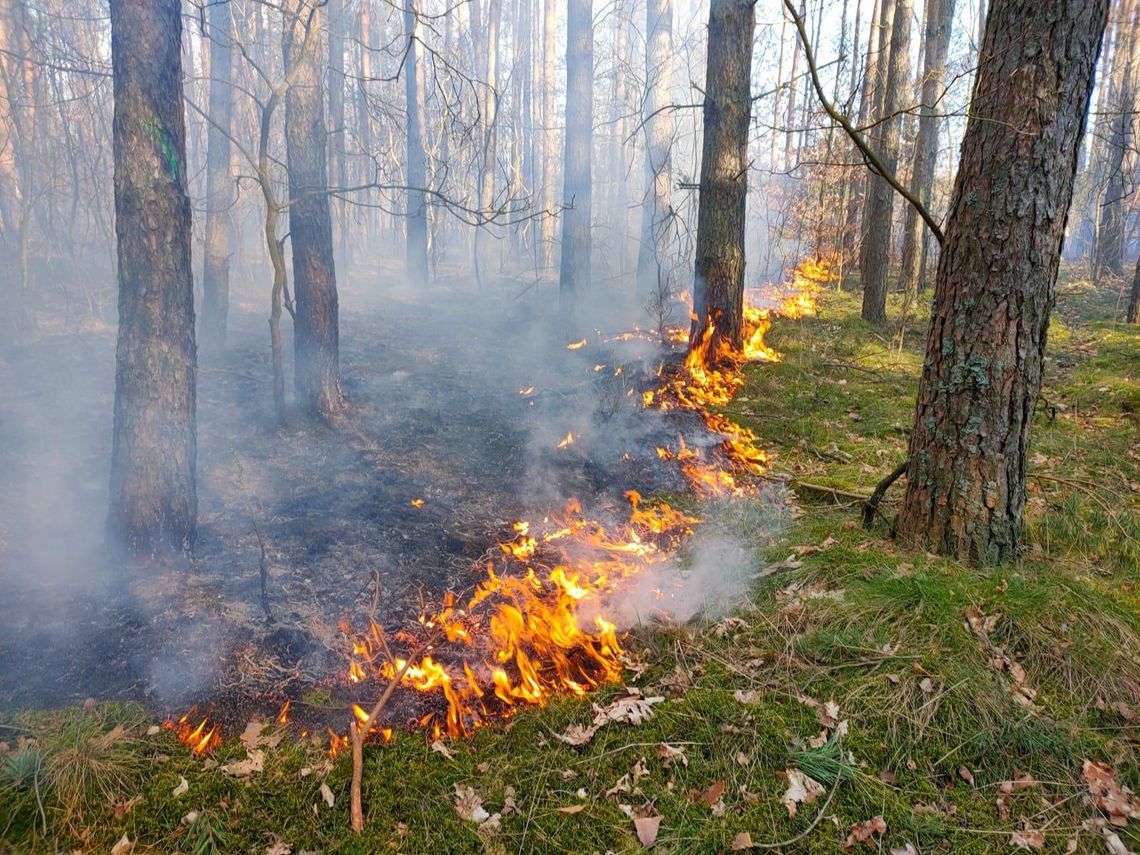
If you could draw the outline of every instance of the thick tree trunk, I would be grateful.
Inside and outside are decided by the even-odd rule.
[[[555,121],[555,79],[556,25],[557,11],[556,0],[544,0],[542,55],[542,119],[541,152],[542,185],[540,229],[540,245],[539,266],[544,271],[550,271],[554,265],[555,187],[558,142]]]
[[[668,278],[675,226],[673,218],[671,191],[671,156],[674,128],[673,114],[670,109],[673,53],[672,35],[673,11],[672,0],[647,0],[646,80],[647,84],[644,113],[645,150],[644,167],[645,186],[641,214],[642,218],[637,275],[639,293],[652,300],[659,294],[664,297],[671,288]]]
[[[114,178],[119,288],[119,313],[108,535],[134,554],[187,551],[193,546],[197,516],[196,467],[196,359],[190,239],[191,211],[187,188],[184,119],[182,97],[181,22],[179,0],[111,0],[110,11],[112,29]]]
[[[862,317],[873,324],[885,324],[888,277],[891,255],[891,238],[894,192],[886,180],[872,172],[869,176],[863,234],[860,250],[860,272],[863,292]],[[911,19],[911,0],[883,0],[885,10],[893,6],[888,57],[884,60],[887,67],[878,115],[881,120],[877,137],[878,154],[885,167],[893,173],[897,169],[901,120],[898,114],[904,107],[909,75],[909,39]]]
[[[292,247],[294,291],[294,363],[296,400],[307,412],[323,417],[333,417],[342,407],[339,364],[339,318],[326,155],[328,138],[324,109],[324,42],[320,32],[320,5],[310,5],[317,0],[297,0],[287,21],[283,53],[287,74],[293,75],[286,97],[285,131],[288,168],[290,242]]]
[[[942,94],[955,0],[926,0],[925,59],[921,90],[921,104],[917,137],[915,142],[911,181],[911,192],[929,208],[931,198],[937,150],[937,138],[940,122],[937,101]],[[900,275],[903,290],[910,294],[919,291],[923,259],[924,225],[913,206],[907,204],[904,219],[902,264]]]
[[[693,317],[690,335],[690,348],[701,344],[711,321],[713,332],[707,353],[714,355],[727,351],[738,352],[743,346],[743,295],[745,260],[744,243],[748,161],[748,131],[751,113],[750,86],[755,15],[752,0],[711,0],[703,118],[704,125],[695,262]]]
[[[207,181],[203,273],[203,302],[200,326],[200,336],[203,349],[217,351],[225,345],[229,301],[230,219],[236,196],[231,164],[231,142],[233,109],[232,80],[233,26],[230,3],[214,3],[209,8],[210,68],[209,97],[209,114],[211,121],[207,133]]]
[[[563,204],[570,206],[563,212],[560,272],[560,303],[565,313],[573,315],[581,297],[591,289],[591,214],[592,172],[593,64],[592,0],[568,0],[566,138],[563,171]]]
[[[425,95],[423,77],[422,48],[418,36],[418,14],[416,0],[406,0],[404,10],[405,32],[409,44],[405,57],[405,80],[407,123],[406,144],[406,180],[408,187],[406,191],[406,265],[408,274],[416,284],[426,284],[428,280],[427,241],[427,200],[425,190],[427,182],[424,130]]]
[[[900,537],[921,548],[976,562],[1009,561],[1017,556],[1022,534],[1030,428],[1040,388],[1046,338],[1077,155],[1109,2],[1101,0],[994,0],[990,8],[944,243],[938,267],[931,323],[910,445],[907,488],[898,524]]]

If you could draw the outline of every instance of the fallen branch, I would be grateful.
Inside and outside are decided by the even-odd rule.
[[[895,469],[878,483],[871,495],[864,504],[862,521],[864,529],[869,529],[874,521],[874,516],[889,487],[905,473],[909,462],[909,457],[897,465]]]

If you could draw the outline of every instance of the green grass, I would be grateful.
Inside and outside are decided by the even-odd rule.
[[[1074,834],[1080,852],[1105,852],[1099,832],[1079,830],[1097,811],[1082,799],[1082,759],[1111,762],[1122,782],[1140,791],[1139,727],[1125,712],[1140,711],[1140,524],[1134,483],[1140,483],[1135,410],[1140,333],[1113,323],[1110,302],[1076,283],[1061,290],[1044,395],[1056,417],[1040,412],[1034,435],[1027,557],[1018,564],[980,570],[895,547],[881,521],[869,533],[857,526],[857,508],[808,486],[797,491],[803,513],[769,537],[772,520],[749,506],[718,516],[719,524],[751,531],[758,567],[798,554],[794,565],[759,580],[733,618],[638,631],[629,646],[648,667],[636,685],[669,696],[642,725],[610,724],[579,749],[553,736],[592,719],[591,702],[606,704],[618,688],[584,700],[564,699],[458,744],[449,760],[414,732],[366,751],[364,790],[367,829],[359,838],[348,830],[349,760],[339,757],[326,777],[336,805],[328,809],[320,792],[323,747],[289,740],[267,753],[265,770],[241,782],[188,755],[166,732],[148,737],[139,710],[120,707],[11,715],[1,719],[0,836],[12,852],[105,851],[125,833],[145,852],[263,852],[275,843],[332,853],[640,852],[633,824],[619,805],[664,817],[654,852],[727,852],[739,831],[759,844],[788,840],[808,830],[825,801],[822,797],[790,817],[781,802],[785,769],[801,768],[836,790],[821,821],[787,852],[841,853],[851,824],[882,814],[887,825],[882,851],[910,843],[921,852],[1011,852],[1010,834],[1022,821],[1045,832],[1048,851],[1062,852]],[[777,322],[769,339],[786,355],[781,364],[749,367],[746,388],[727,409],[775,451],[774,470],[802,483],[864,494],[902,458],[922,348],[922,311],[903,328],[879,333],[862,323],[853,297],[828,293],[819,318]],[[460,819],[453,806],[455,785],[471,786],[493,814],[514,803],[493,832]],[[121,723],[125,730],[104,751],[100,775],[58,774],[69,751],[94,744]],[[820,718],[812,703],[834,699],[848,732],[819,746]],[[1019,667],[1035,697],[1029,709],[1014,698],[1013,670],[1001,658]],[[1026,772],[1039,784],[1010,794],[999,810],[1000,784]],[[984,639],[970,629],[966,611],[996,618]],[[723,811],[713,811],[699,796],[723,781]],[[1127,846],[1140,849],[1140,822],[1118,831]],[[683,748],[687,764],[658,757],[661,743]],[[220,764],[244,754],[230,738],[213,760]],[[605,795],[628,774],[630,791]],[[171,796],[183,776],[190,784],[185,796]]]

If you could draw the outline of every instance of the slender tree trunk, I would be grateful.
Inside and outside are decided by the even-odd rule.
[[[793,32],[791,66],[788,87],[785,122],[785,141],[784,164],[785,171],[793,169],[797,160],[795,152],[797,93],[797,79],[801,56],[800,42]]]
[[[940,123],[936,101],[942,96],[955,0],[926,0],[925,61],[921,90],[921,104],[918,131],[915,143],[911,182],[912,193],[929,208],[931,199],[937,149],[937,137]],[[907,204],[904,219],[902,265],[900,275],[904,292],[914,293],[918,292],[922,267],[924,225],[913,206]]]
[[[210,68],[209,97],[209,114],[211,122],[207,132],[207,181],[203,271],[203,303],[200,330],[202,347],[207,350],[221,350],[225,345],[229,299],[230,231],[231,214],[236,198],[231,162],[233,105],[232,82],[233,26],[230,3],[214,3],[209,8]]]
[[[1138,315],[1140,315],[1140,256],[1138,256],[1133,276],[1128,305],[1126,319],[1129,324],[1134,324],[1138,322]]]
[[[1123,278],[1126,216],[1125,197],[1128,192],[1126,161],[1131,146],[1136,103],[1134,82],[1135,68],[1138,61],[1137,48],[1140,42],[1135,29],[1140,25],[1140,3],[1124,2],[1118,6],[1117,42],[1108,85],[1110,92],[1107,100],[1109,116],[1099,120],[1108,124],[1105,161],[1104,188],[1100,198],[1099,223],[1095,248],[1095,274],[1098,279],[1105,274]]]
[[[628,72],[627,59],[630,21],[623,9],[614,14],[613,43],[613,62],[609,168],[610,199],[608,204],[610,225],[614,240],[614,264],[617,279],[624,287],[626,270],[626,244],[629,201],[627,197],[626,128],[627,102],[628,98],[627,81]]]
[[[863,128],[873,113],[879,62],[879,55],[876,51],[881,29],[882,0],[874,0],[870,14],[867,47],[864,63],[864,78],[861,88],[858,115],[858,125]],[[867,181],[863,173],[864,167],[860,165],[848,171],[847,185],[850,189],[845,212],[842,239],[842,251],[844,263],[855,258],[860,232],[860,214],[864,207]],[[850,158],[854,163],[860,160],[858,149],[852,145]]]
[[[334,186],[343,187],[347,185],[345,109],[344,91],[345,77],[345,0],[327,0],[328,36],[328,55],[327,78],[328,102],[329,175]],[[334,215],[333,226],[341,262],[347,267],[349,248],[347,229],[346,205],[342,199],[337,198],[332,201]]]
[[[501,19],[501,0],[489,0],[486,12],[485,28],[483,32],[485,53],[482,65],[485,79],[479,84],[481,95],[482,137],[478,207],[485,216],[494,204],[496,151],[496,128],[499,103],[498,74],[498,38]],[[477,274],[482,260],[479,255],[480,239],[488,226],[477,226],[474,238],[474,261]]]
[[[567,81],[566,138],[563,172],[563,203],[569,206],[562,214],[562,229],[560,283],[560,302],[565,315],[574,316],[581,297],[591,289],[591,220],[593,116],[593,55],[592,0],[569,0],[567,36]]]
[[[174,0],[111,0],[110,13],[112,30],[114,179],[119,287],[119,315],[108,535],[132,553],[185,552],[193,546],[197,519],[196,468],[196,365],[192,274],[190,249],[191,211],[187,188],[182,76],[180,3]]]
[[[869,180],[863,241],[861,246],[860,267],[863,292],[862,317],[873,324],[885,324],[888,277],[891,255],[891,235],[894,193],[884,178],[871,173]],[[909,74],[909,40],[911,12],[910,0],[892,0],[894,5],[885,85],[881,100],[879,146],[879,155],[887,169],[894,173],[897,169],[901,126],[901,118],[898,114],[904,107]]]
[[[407,227],[406,258],[407,272],[415,284],[426,284],[428,280],[427,241],[427,200],[425,191],[427,180],[424,132],[424,116],[425,102],[422,55],[422,48],[418,35],[418,13],[416,0],[405,0],[404,12],[405,32],[409,47],[405,56],[405,76],[407,123],[406,168],[406,215]]]
[[[286,70],[293,77],[286,96],[285,132],[288,168],[290,242],[292,247],[294,291],[294,355],[295,389],[298,403],[312,414],[328,418],[340,412],[342,405],[339,364],[339,317],[327,165],[328,134],[324,109],[324,41],[320,32],[320,6],[309,4],[320,0],[297,0],[287,21],[283,53]]]
[[[751,113],[750,86],[755,15],[752,0],[711,0],[709,17],[707,65],[703,114],[704,125],[695,263],[693,317],[689,347],[701,345],[710,323],[713,331],[707,353],[714,357],[728,350],[736,354],[743,347],[743,295],[745,260],[744,243],[748,161],[748,131]]]
[[[649,298],[672,289],[668,280],[675,227],[673,217],[671,191],[671,157],[674,129],[673,115],[669,107],[671,96],[673,49],[672,31],[673,17],[672,0],[647,0],[646,82],[644,129],[646,143],[644,163],[645,187],[641,213],[642,217],[637,276],[639,293]]]
[[[555,81],[556,23],[557,11],[556,0],[544,0],[542,59],[542,123],[541,148],[542,188],[542,214],[540,220],[540,268],[546,272],[554,267],[555,183],[558,143],[555,125]]]
[[[357,87],[357,126],[362,153],[360,183],[368,183],[373,180],[372,153],[372,121],[368,93],[372,75],[371,0],[360,0],[360,10],[358,35],[360,52],[360,80]],[[371,241],[374,218],[372,208],[368,207],[363,213],[365,246]],[[373,199],[372,191],[367,191],[364,196],[364,202],[371,204]]]
[[[931,323],[910,445],[906,492],[898,523],[899,536],[918,547],[976,562],[1004,562],[1017,557],[1022,535],[1030,428],[1040,388],[1045,344],[1078,152],[1109,0],[994,0],[990,8],[944,243],[938,267]]]

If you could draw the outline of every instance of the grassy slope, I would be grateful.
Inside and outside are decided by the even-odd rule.
[[[320,762],[320,749],[286,742],[269,752],[265,771],[239,783],[188,757],[166,734],[146,738],[138,710],[116,707],[14,716],[0,722],[0,738],[14,744],[17,727],[40,736],[42,797],[50,838],[44,839],[27,757],[9,764],[0,798],[0,837],[15,851],[52,851],[56,845],[103,852],[124,833],[155,851],[263,852],[276,841],[323,852],[622,852],[639,850],[632,824],[617,805],[652,806],[663,818],[655,852],[724,852],[742,830],[756,843],[789,839],[811,826],[823,802],[803,806],[793,819],[781,805],[782,769],[820,766],[794,754],[821,729],[815,711],[796,697],[834,698],[850,730],[842,746],[855,760],[818,825],[786,852],[840,852],[850,824],[882,813],[888,826],[883,850],[913,844],[919,851],[1010,852],[1009,835],[1022,819],[1045,832],[1048,851],[1061,851],[1083,821],[1097,814],[1081,797],[1081,758],[1107,760],[1138,791],[1137,724],[1112,706],[1120,701],[1140,711],[1140,517],[1138,331],[1111,325],[1111,303],[1076,284],[1064,290],[1052,338],[1046,398],[1059,409],[1053,420],[1041,413],[1035,431],[1028,556],[1021,564],[983,571],[895,550],[882,529],[866,533],[855,525],[856,510],[810,487],[798,490],[804,514],[761,551],[757,566],[797,553],[799,565],[761,579],[736,620],[661,629],[640,636],[632,647],[649,666],[637,685],[659,687],[678,671],[690,682],[643,724],[606,726],[582,749],[554,740],[570,722],[589,723],[590,701],[562,701],[455,747],[453,760],[431,750],[421,735],[405,734],[365,755],[366,834],[357,839],[347,830],[349,762],[340,758],[327,778],[336,807],[325,807],[318,775],[300,773]],[[770,339],[787,357],[781,365],[750,367],[747,387],[728,409],[775,450],[774,471],[804,482],[863,494],[904,455],[923,324],[910,324],[901,348],[863,325],[851,298],[828,294],[820,318],[777,322]],[[454,784],[472,785],[492,812],[500,811],[512,787],[516,806],[491,833],[459,818],[452,805]],[[1014,703],[1009,674],[990,664],[996,646],[1025,669],[1024,683],[1038,691],[1033,710]],[[1041,782],[1010,796],[1008,819],[998,815],[999,784],[1025,771]],[[76,746],[106,774],[77,784],[66,759]],[[998,618],[986,646],[968,629],[963,614],[971,607]],[[644,758],[640,792],[604,795]],[[720,780],[726,785],[721,816],[693,796]],[[666,767],[656,752],[659,742],[684,747],[689,764]],[[122,720],[128,736],[105,746],[98,737]],[[143,799],[117,819],[108,804],[140,795]],[[1078,837],[1079,851],[1105,851],[1096,833]],[[1121,833],[1129,848],[1140,848],[1140,822]],[[235,740],[229,740],[217,759],[242,756]],[[756,690],[753,704],[734,700],[734,690]],[[190,809],[202,814],[192,829],[180,823]],[[190,784],[185,796],[170,796],[183,775]]]

